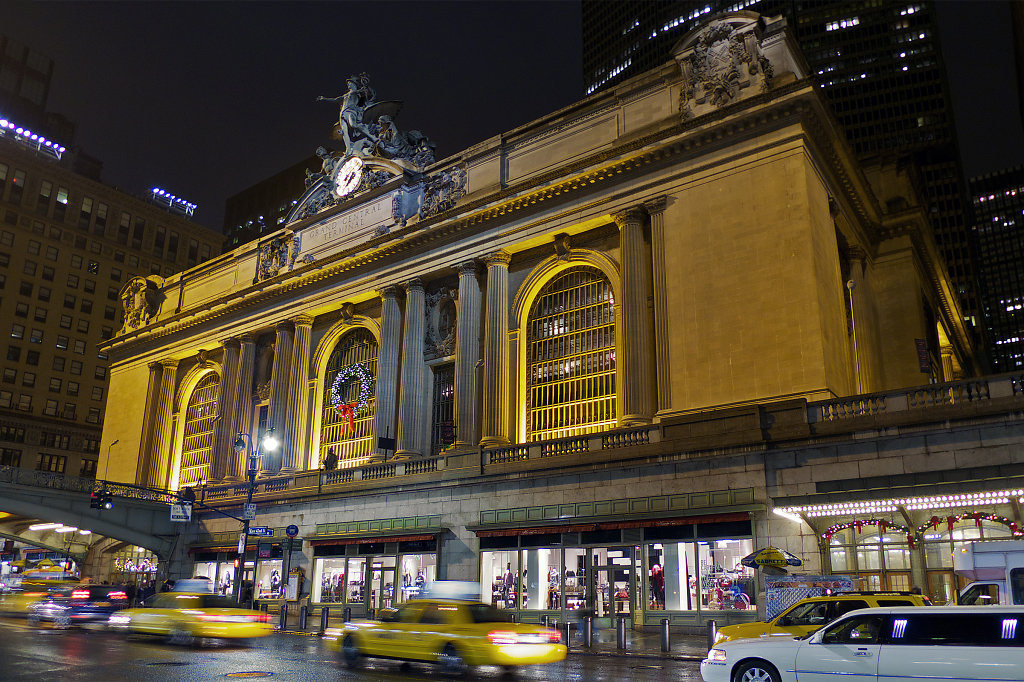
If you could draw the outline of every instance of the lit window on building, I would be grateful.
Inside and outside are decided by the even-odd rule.
[[[344,335],[335,348],[329,360],[325,376],[324,397],[321,422],[320,462],[332,452],[336,457],[340,468],[362,464],[374,451],[375,384],[377,375],[378,347],[377,341],[369,330],[360,328]]]
[[[527,411],[527,440],[534,441],[573,436],[610,428],[616,424],[615,381],[615,334],[614,299],[610,283],[597,269],[587,267],[568,270],[557,276],[543,288],[534,303],[528,324]]]
[[[193,485],[209,478],[212,459],[214,420],[217,415],[217,395],[219,388],[219,375],[210,373],[200,381],[193,391],[186,411],[179,486]]]

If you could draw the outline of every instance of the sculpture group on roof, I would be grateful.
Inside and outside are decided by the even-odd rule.
[[[339,117],[333,135],[345,143],[345,156],[376,157],[408,162],[420,170],[434,162],[435,144],[418,130],[401,131],[393,121],[403,103],[399,101],[377,101],[375,92],[369,83],[369,76],[364,73],[348,77],[346,81],[346,92],[335,97],[318,96],[317,101],[339,102]]]

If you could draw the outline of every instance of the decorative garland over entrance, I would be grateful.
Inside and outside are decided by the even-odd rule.
[[[366,413],[373,383],[373,379],[364,363],[355,363],[341,368],[335,376],[330,389],[330,404],[336,409],[343,419],[347,417],[350,431],[355,434],[355,418]],[[351,381],[358,381],[360,386],[358,399],[353,402],[343,402],[346,389]]]

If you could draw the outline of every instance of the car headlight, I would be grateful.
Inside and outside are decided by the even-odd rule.
[[[725,662],[727,659],[727,655],[725,649],[712,648],[708,653],[707,660],[711,661],[720,662]]]
[[[719,630],[715,634],[714,640],[714,644],[718,644],[726,640],[728,637]]]

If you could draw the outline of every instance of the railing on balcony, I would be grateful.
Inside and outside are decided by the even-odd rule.
[[[482,461],[484,465],[502,464],[529,460],[620,448],[632,447],[660,441],[660,427],[656,425],[639,427],[580,436],[484,449],[482,453]]]

